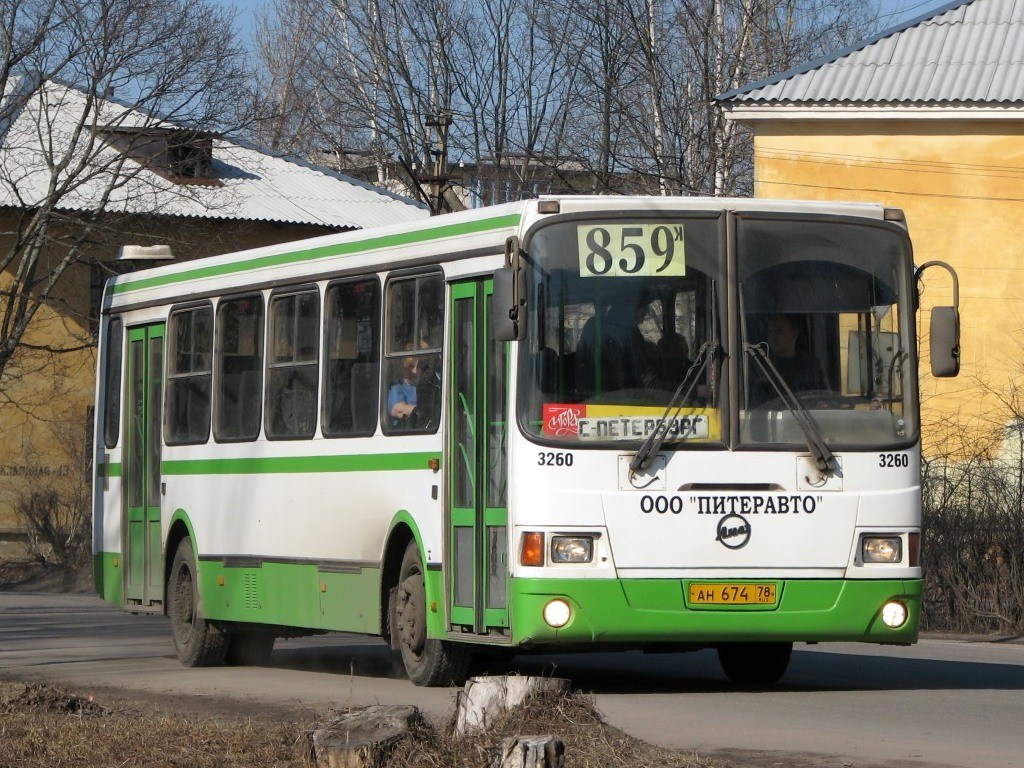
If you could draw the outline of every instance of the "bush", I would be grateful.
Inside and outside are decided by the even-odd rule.
[[[90,470],[91,444],[88,414],[80,418],[59,418],[51,426],[54,445],[59,447],[54,455],[42,456],[29,445],[24,451],[25,463],[17,483],[10,489],[16,513],[28,540],[27,551],[33,559],[65,569],[72,569],[84,564],[91,554],[91,511]]]
[[[54,489],[23,491],[17,498],[17,513],[28,536],[28,552],[33,558],[65,568],[74,568],[84,563],[89,555],[90,546],[90,510],[87,503],[88,496],[74,489],[69,493],[59,493]]]
[[[955,461],[948,458],[926,460],[922,466],[924,599],[923,629],[973,634],[990,633],[1018,634],[1024,632],[1024,451],[1024,424],[1017,419],[1002,430],[1000,454],[974,446],[973,454],[961,454]]]

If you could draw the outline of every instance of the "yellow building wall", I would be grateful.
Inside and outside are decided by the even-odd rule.
[[[950,445],[950,430],[966,435],[968,446],[980,446],[992,427],[1007,423],[1010,415],[1002,402],[1014,387],[1024,384],[1024,121],[911,120],[775,120],[754,125],[756,197],[877,202],[904,210],[918,265],[934,259],[948,262],[959,275],[962,340],[961,374],[957,379],[936,380],[927,372],[928,308],[951,303],[952,283],[941,269],[926,273],[918,322],[922,351],[921,397],[926,446]]]
[[[40,307],[23,340],[27,345],[60,349],[84,347],[78,351],[57,354],[25,348],[19,351],[0,379],[0,561],[25,554],[24,525],[18,513],[18,501],[35,492],[81,484],[89,471],[88,414],[94,398],[96,356],[90,329],[91,269],[80,263],[69,267],[49,302]],[[135,244],[170,243],[177,259],[185,260],[326,234],[326,228],[256,222],[177,220],[152,218],[131,220],[97,233],[90,254],[105,261],[115,260],[119,245],[127,241]],[[0,233],[15,227],[17,213],[0,211]],[[0,292],[11,284],[10,273],[0,271]],[[11,247],[10,236],[0,235],[0,253]],[[64,255],[56,247],[43,257],[52,260]]]

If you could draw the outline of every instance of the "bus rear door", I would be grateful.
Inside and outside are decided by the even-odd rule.
[[[124,515],[122,529],[122,549],[124,564],[124,602],[133,610],[163,610],[163,563],[161,543],[161,476],[160,471],[161,449],[161,415],[164,337],[164,324],[156,324],[128,329],[126,425],[126,449],[123,459]]]

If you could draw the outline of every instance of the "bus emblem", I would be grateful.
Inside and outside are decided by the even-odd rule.
[[[749,521],[736,514],[730,514],[718,520],[716,540],[728,549],[739,549],[746,545],[750,539],[751,529]]]

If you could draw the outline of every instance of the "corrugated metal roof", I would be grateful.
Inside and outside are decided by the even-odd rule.
[[[245,142],[213,138],[213,175],[220,185],[178,184],[140,166],[135,160],[125,159],[126,177],[103,206],[105,210],[201,218],[283,222],[361,229],[427,218],[429,212],[418,203],[388,191],[295,158],[272,154]],[[31,96],[2,133],[0,152],[0,206],[30,207],[44,199],[51,180],[40,136],[60,147],[72,145],[72,133],[88,105],[81,91],[53,82],[45,83]],[[62,199],[58,207],[64,210],[96,210],[109,186],[111,175],[102,171],[90,179],[87,173]],[[100,109],[117,115],[121,127],[153,125],[153,120],[112,103],[100,104]],[[99,168],[120,155],[116,148],[101,149]],[[160,127],[176,127],[164,122]]]
[[[1024,0],[960,0],[921,16],[825,58],[756,83],[719,95],[718,99],[733,106],[756,104],[906,104],[996,106],[1024,105]]]

